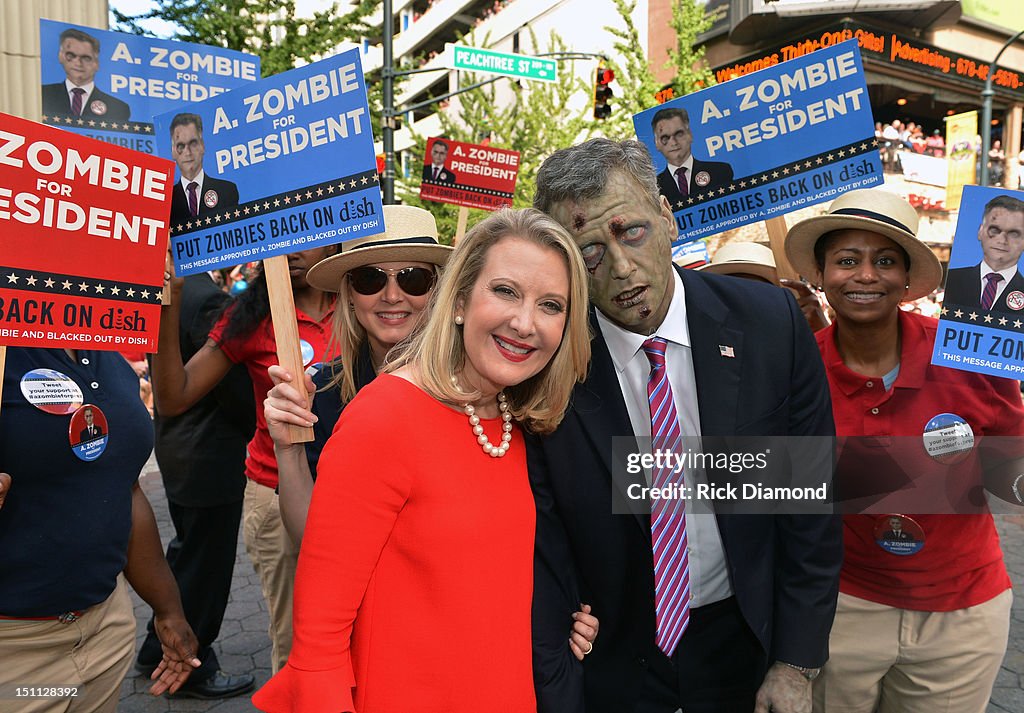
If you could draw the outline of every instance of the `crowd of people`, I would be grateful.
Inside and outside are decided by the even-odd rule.
[[[9,348],[0,425],[0,684],[31,687],[71,681],[89,696],[59,710],[115,711],[119,686],[133,659],[134,624],[125,581],[154,608],[149,634],[134,663],[154,679],[153,692],[217,699],[253,690],[251,674],[222,672],[214,648],[227,599],[239,522],[267,604],[274,676],[252,699],[260,710],[311,713],[414,711],[713,713],[984,711],[1009,637],[1010,586],[991,515],[774,510],[757,516],[721,514],[713,504],[676,496],[729,472],[651,462],[625,469],[629,455],[684,451],[697,438],[740,452],[742,438],[844,438],[848,444],[919,436],[929,418],[948,415],[980,436],[1019,437],[1024,431],[1024,409],[1016,382],[930,365],[936,322],[900,305],[933,298],[943,276],[938,259],[917,237],[917,211],[882,188],[850,191],[788,232],[785,253],[807,282],[779,280],[770,249],[729,245],[703,270],[680,270],[670,259],[676,224],[646,148],[639,142],[595,139],[552,153],[540,167],[533,208],[499,210],[474,226],[453,249],[441,244],[432,214],[416,207],[385,206],[382,234],[287,256],[306,373],[292,373],[277,364],[266,280],[258,269],[235,298],[206,275],[169,279],[170,303],[162,309],[159,352],[151,360],[156,432],[137,397],[137,372],[110,352]],[[1017,474],[1017,451],[992,464],[974,449],[958,460],[914,454],[914,473],[939,473],[967,493],[992,472]],[[137,476],[155,441],[176,534],[164,554]],[[863,484],[863,462],[840,454],[835,476],[840,491]],[[292,427],[313,428],[312,443],[293,443]],[[21,711],[55,711],[52,701],[32,700]],[[796,479],[797,461],[786,460],[773,471]],[[634,489],[649,494],[622,510]]]
[[[930,131],[912,121],[903,122],[895,118],[892,122],[875,122],[875,135],[884,169],[888,171],[896,171],[900,170],[899,151],[908,151],[924,155],[940,158],[946,157],[947,151],[942,129],[937,128]],[[1015,159],[1011,153],[1008,159],[1017,165],[1016,177],[1011,181],[1007,174],[1007,155],[1000,139],[993,139],[987,155],[984,159],[989,173],[988,185],[1015,188],[1024,188],[1024,150]],[[977,157],[977,175],[980,176],[982,157],[982,140],[979,134],[974,138],[973,147]]]
[[[912,121],[904,123],[897,119],[887,123],[875,122],[875,136],[878,141],[880,151],[885,167],[890,170],[895,170],[898,159],[897,152],[903,150],[939,158],[945,157],[946,153],[945,141],[941,130],[937,128],[928,132],[921,126]]]

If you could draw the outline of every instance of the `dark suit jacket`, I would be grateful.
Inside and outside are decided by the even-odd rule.
[[[239,195],[236,185],[232,182],[226,180],[215,178],[206,172],[202,188],[197,192],[198,216],[204,216],[219,211],[224,208],[239,205]],[[179,180],[175,182],[172,194],[171,217],[171,225],[176,226],[184,223],[191,219],[191,214],[188,207],[188,200],[184,188]],[[212,207],[206,206],[205,197],[210,190],[216,191],[217,197],[216,205]]]
[[[981,309],[981,263],[972,267],[949,269],[946,285],[943,306],[959,305],[971,309]],[[1007,304],[1007,296],[1014,291],[1024,292],[1024,276],[1018,271],[1009,282],[990,309],[1015,314],[1020,314],[1022,310],[1011,310]]]
[[[566,418],[551,436],[527,439],[530,478],[537,502],[537,526],[534,609],[534,662],[540,712],[582,711],[580,697],[585,694],[587,713],[622,713],[631,711],[643,686],[647,662],[662,654],[655,647],[654,578],[649,515],[613,514],[612,439],[634,435],[611,357],[595,321],[591,370],[585,382],[575,388]],[[835,435],[828,386],[816,343],[794,299],[786,290],[722,276],[679,270],[683,281],[702,436]],[[717,516],[734,596],[746,621],[769,658],[811,668],[825,663],[842,557],[841,522],[837,515],[733,515]],[[571,614],[580,602],[590,603],[601,622],[600,640],[582,668],[564,653]],[[734,347],[735,358],[721,356],[720,344]]]
[[[101,437],[103,434],[102,428],[98,425],[94,425],[94,433],[90,434],[88,426],[80,431],[80,436],[79,443],[84,442]]]
[[[444,167],[440,172],[437,179],[433,180],[433,168],[432,164],[425,164],[422,172],[422,176],[421,180],[430,183],[457,183],[456,173]]]
[[[92,93],[84,101],[81,118],[112,122],[127,122],[130,118],[130,108],[128,104],[101,91],[95,84]],[[71,102],[67,92],[65,82],[54,84],[42,85],[42,114],[48,116],[56,116],[78,118],[71,112]],[[93,111],[93,104],[98,101],[102,102],[106,107],[106,112],[98,113]]]
[[[154,416],[155,452],[169,500],[179,505],[191,507],[207,507],[241,501],[245,485],[244,464],[247,444],[255,430],[255,407],[252,383],[244,366],[236,364],[215,388],[184,413],[175,417]],[[182,358],[186,362],[206,343],[216,312],[231,298],[216,285],[207,273],[186,277],[181,299],[179,337]]]
[[[733,179],[733,170],[730,164],[722,162],[707,162],[698,160],[694,157],[692,173],[689,177],[689,196],[694,196],[723,188],[728,189]],[[675,176],[671,175],[667,166],[657,177],[660,193],[668,199],[674,212],[684,207],[686,202],[682,197],[679,191]],[[708,182],[704,185],[698,184],[698,179],[705,180],[701,174],[707,174]],[[683,206],[676,205],[683,202]]]
[[[898,531],[890,530],[886,530],[883,534],[881,539],[889,541],[903,540],[908,541],[912,541],[915,539],[911,534],[904,530]]]

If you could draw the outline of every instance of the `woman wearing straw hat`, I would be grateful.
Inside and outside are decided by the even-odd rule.
[[[384,374],[362,389],[344,411],[320,461],[296,579],[295,646],[286,667],[253,698],[261,710],[314,712],[415,710],[478,713],[535,711],[531,657],[531,611],[535,507],[528,482],[522,428],[541,433],[552,431],[563,416],[573,385],[584,377],[589,359],[586,269],[571,237],[554,221],[534,209],[498,211],[473,228],[455,250],[432,296],[427,319],[384,367]],[[501,622],[501,644],[485,656],[478,655],[482,633],[497,614]]]
[[[307,399],[302,399],[290,383],[295,377],[279,365],[270,366],[269,375],[274,384],[264,403],[266,421],[275,446],[280,483],[280,503],[283,523],[296,544],[301,541],[319,456],[344,407],[360,390],[375,378],[389,350],[409,336],[422,315],[436,281],[438,271],[446,262],[453,248],[438,243],[434,215],[419,207],[384,205],[385,232],[340,244],[340,252],[317,263],[308,271],[307,282],[325,292],[338,293],[338,304],[348,307],[335,310],[330,340],[337,359],[318,370],[313,378],[306,376]],[[315,440],[307,445],[290,443],[285,412],[302,415],[300,420],[313,422]],[[311,412],[306,410],[314,393]]]
[[[899,303],[929,295],[941,282],[941,266],[930,250],[916,238],[918,214],[904,199],[878,189],[850,191],[832,203],[827,214],[800,222],[789,231],[785,252],[796,269],[822,286],[837,316],[834,324],[816,334],[828,375],[838,437],[871,437],[871,443],[898,453],[897,466],[914,478],[936,474],[951,488],[943,495],[955,503],[981,481],[981,464],[975,436],[1020,436],[1024,422],[1024,409],[1015,382],[929,364],[937,326],[935,320],[899,310]],[[837,613],[830,640],[830,658],[815,686],[815,710],[833,713],[871,712],[984,711],[1007,644],[1011,592],[993,520],[986,508],[976,509],[974,514],[906,514],[873,510],[871,514],[844,515],[844,560]],[[957,454],[927,449],[926,432],[946,428],[960,443]],[[853,464],[851,479],[842,483],[855,489],[873,475],[864,458]],[[912,537],[899,540],[886,536],[895,517]],[[881,507],[900,493],[882,494]],[[906,447],[893,451],[898,438],[905,437]],[[865,446],[859,452],[867,459],[872,449]],[[840,458],[839,474],[844,476],[844,458]]]
[[[776,286],[789,288],[794,292],[799,306],[812,331],[816,331],[829,325],[817,295],[803,282],[779,277],[773,252],[770,248],[757,243],[733,241],[720,247],[715,253],[710,263],[697,269],[711,273],[732,275],[737,277],[770,283]]]

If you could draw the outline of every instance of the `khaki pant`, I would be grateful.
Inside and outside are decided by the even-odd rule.
[[[119,576],[115,589],[107,600],[88,609],[77,621],[66,624],[56,621],[0,620],[0,713],[115,713],[122,683],[134,656],[136,626],[131,602],[123,576]],[[17,688],[77,688],[77,696],[26,697],[17,695]]]
[[[295,574],[298,555],[298,549],[285,530],[280,514],[278,497],[273,488],[261,485],[252,480],[248,480],[245,491],[243,506],[243,531],[246,548],[254,569],[260,578],[262,591],[268,607],[269,621],[269,634],[272,645],[271,665],[274,673],[283,667],[288,657],[292,641],[292,610]]]
[[[898,609],[840,593],[837,612],[829,641],[830,658],[814,686],[814,713],[984,713],[1007,647],[1012,593],[1008,589],[987,602],[969,608],[948,612],[927,612]]]

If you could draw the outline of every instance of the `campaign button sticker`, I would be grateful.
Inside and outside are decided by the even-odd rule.
[[[703,187],[707,186],[711,181],[710,174],[706,171],[699,171],[694,177],[694,181],[698,186]]]
[[[84,401],[82,390],[72,378],[61,372],[50,369],[41,368],[28,371],[20,380],[21,392],[28,402],[44,412],[56,415],[66,415],[74,412],[81,407]]]
[[[938,462],[948,465],[960,462],[969,456],[975,445],[975,437],[972,427],[961,417],[952,413],[942,413],[932,417],[926,424],[922,435],[924,447],[929,456]]]
[[[108,426],[104,413],[96,405],[86,404],[73,413],[69,426],[69,440],[75,456],[84,461],[93,461],[100,457],[105,450],[109,439]]]
[[[211,208],[216,207],[219,201],[219,197],[216,191],[212,189],[205,192],[203,200],[206,207]]]
[[[925,537],[923,529],[916,521],[905,515],[894,514],[886,516],[877,522],[874,529],[874,538],[879,547],[892,554],[902,556],[909,556],[917,553],[925,546]]]
[[[101,100],[95,100],[90,103],[90,111],[94,114],[98,116],[104,116],[107,112],[107,107],[106,103]]]
[[[1016,311],[1024,309],[1024,292],[1016,290],[1007,295],[1006,301],[1009,308]]]
[[[312,363],[315,356],[314,349],[310,343],[303,339],[300,339],[300,349],[303,366],[306,367]]]

